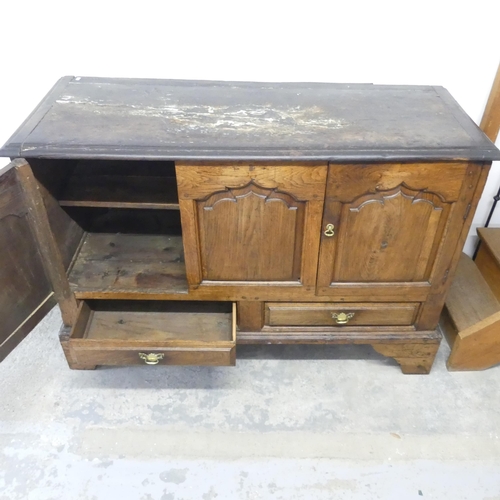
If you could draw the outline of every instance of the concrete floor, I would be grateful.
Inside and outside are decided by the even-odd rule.
[[[407,499],[500,500],[500,367],[476,373],[448,373],[444,367],[449,348],[443,343],[430,376],[404,376],[393,362],[376,354],[368,347],[345,346],[325,347],[239,347],[237,368],[169,367],[100,368],[95,371],[69,371],[58,342],[60,314],[56,308],[0,366],[0,499],[128,500],[351,499]]]

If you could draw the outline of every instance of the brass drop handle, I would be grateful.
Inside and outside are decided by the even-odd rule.
[[[332,224],[327,224],[325,229],[324,234],[325,236],[330,237],[334,236],[335,232],[334,233],[335,226]]]
[[[337,324],[347,324],[351,318],[352,319],[354,317],[355,313],[351,312],[352,313],[339,312],[341,313],[332,313],[332,318],[335,319]]]
[[[150,365],[154,365],[158,364],[160,360],[164,358],[164,354],[162,353],[150,353],[148,354],[144,353],[140,353],[138,354],[140,359],[144,360],[145,364]]]

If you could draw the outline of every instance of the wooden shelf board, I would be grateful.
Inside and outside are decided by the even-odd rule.
[[[132,295],[136,293],[141,296],[145,294],[170,294],[175,293],[186,294],[188,290],[183,252],[182,236],[101,233],[87,233],[68,275],[72,291],[78,294],[84,292],[86,298],[93,298],[93,294],[110,294],[127,292]]]
[[[71,177],[58,203],[62,206],[76,206],[122,208],[132,208],[178,210],[179,208],[176,182],[174,177],[155,176],[113,175],[76,175]]]

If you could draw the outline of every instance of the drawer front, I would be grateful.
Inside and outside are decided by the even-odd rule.
[[[294,303],[266,303],[265,318],[266,325],[271,326],[395,326],[411,325],[414,321],[419,307],[419,303]]]
[[[235,366],[235,346],[205,348],[201,346],[185,347],[156,348],[146,344],[143,348],[130,346],[119,348],[111,348],[99,346],[92,348],[88,345],[78,345],[72,344],[72,353],[79,364],[101,365],[147,365],[151,366],[170,365],[226,366]]]
[[[74,325],[67,346],[69,363],[78,366],[117,365],[191,365],[222,366],[235,364],[236,327],[236,305],[221,303],[132,301],[81,301],[78,317]]]

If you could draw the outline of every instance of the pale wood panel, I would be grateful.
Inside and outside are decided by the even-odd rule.
[[[478,228],[478,232],[481,242],[475,261],[476,265],[496,297],[500,301],[500,228]]]
[[[485,369],[500,363],[500,303],[494,295],[474,261],[463,253],[459,262],[454,280],[450,288],[440,322],[441,327],[451,348],[451,352],[447,362],[448,370],[478,370]]]
[[[500,304],[483,276],[473,260],[463,253],[460,258],[455,276],[449,290],[446,301],[446,306],[453,321],[459,331],[463,331],[496,312],[500,311]]]
[[[480,125],[480,127],[493,143],[496,141],[500,127],[500,66],[499,64],[494,82],[493,83]]]

